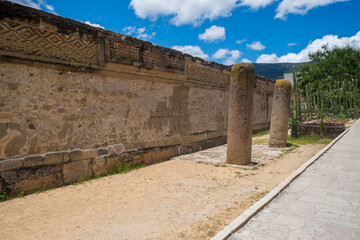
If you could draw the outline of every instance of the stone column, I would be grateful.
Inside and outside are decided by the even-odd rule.
[[[290,80],[277,80],[275,84],[273,101],[272,108],[271,122],[270,133],[269,145],[272,147],[277,147],[281,148],[286,147],[287,142],[288,130],[289,116],[290,112],[291,90],[292,86]]]
[[[228,119],[227,155],[227,159],[226,162],[230,164],[247,164],[251,163],[252,138],[253,116],[253,96],[255,80],[254,67],[251,63],[235,63],[232,68],[230,78],[229,100]]]

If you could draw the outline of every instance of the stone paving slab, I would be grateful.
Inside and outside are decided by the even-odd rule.
[[[311,239],[338,239],[345,240],[349,239],[360,240],[360,119],[351,127],[349,132],[344,136],[301,175],[294,182],[266,207],[255,216],[248,223],[229,238],[231,240],[235,240],[252,239],[256,240],[267,239],[275,239],[279,240],[286,239],[302,239],[306,240]]]
[[[173,158],[179,160],[188,160],[193,162],[210,164],[215,165],[225,165],[235,167],[239,167],[243,168],[247,166],[241,165],[232,165],[226,164],[226,152],[227,144],[213,148],[204,150],[194,153]],[[271,147],[267,144],[256,143],[252,142],[252,167],[262,163],[265,163],[278,157],[285,151],[291,149],[291,147],[283,148],[275,148]]]

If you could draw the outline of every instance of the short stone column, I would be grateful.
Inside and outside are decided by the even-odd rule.
[[[227,153],[227,158],[226,162],[230,164],[247,164],[251,163],[252,138],[253,118],[253,96],[255,79],[254,66],[250,63],[235,63],[232,68],[230,78],[229,100],[228,119]]]
[[[286,147],[287,142],[288,130],[289,116],[290,112],[291,90],[292,86],[290,80],[277,80],[275,84],[271,119],[270,134],[269,145],[272,147],[277,147],[281,148]]]

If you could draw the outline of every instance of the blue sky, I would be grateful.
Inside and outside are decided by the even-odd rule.
[[[308,60],[308,54],[320,49],[322,45],[326,44],[330,47],[343,47],[349,45],[360,48],[360,0],[354,0],[102,0],[14,0],[12,1],[53,13],[120,33],[131,35],[158,45],[176,49],[208,60],[230,65],[236,62],[246,61],[270,63],[281,62],[302,62]]]

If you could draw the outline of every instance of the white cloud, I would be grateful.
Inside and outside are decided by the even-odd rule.
[[[138,28],[134,26],[128,26],[127,28],[126,26],[123,30],[125,33],[126,34],[130,35],[143,40],[149,40],[153,38],[156,34],[155,32],[154,32],[150,34],[146,33],[146,27]]]
[[[287,14],[298,14],[305,15],[310,9],[315,8],[320,6],[324,6],[338,2],[343,2],[348,1],[350,0],[282,0],[282,2],[278,5],[275,18],[286,19]]]
[[[45,10],[45,9],[51,12],[51,13],[55,13],[55,9],[52,5],[46,4],[48,3],[44,0],[9,0],[12,2],[16,3],[33,8],[41,10]]]
[[[236,40],[236,42],[237,44],[241,44],[247,41],[247,39],[243,39],[241,40]]]
[[[238,51],[238,50],[220,49],[214,54],[213,54],[212,58],[215,59],[224,59],[222,63],[225,65],[231,65],[235,63],[238,58],[242,55],[242,52]]]
[[[201,25],[204,20],[208,19],[212,20],[221,17],[230,17],[232,10],[240,6],[247,6],[255,10],[265,6],[277,0],[201,0],[150,0],[131,0],[130,7],[134,9],[136,15],[143,19],[147,18],[154,20],[161,16],[171,16],[171,23],[178,26],[186,24],[191,24],[195,26]]]
[[[357,48],[360,48],[360,31],[355,35],[350,37],[346,37],[340,38],[336,35],[326,35],[321,39],[317,39],[311,43],[304,49],[297,54],[293,53],[289,53],[285,55],[279,57],[275,54],[264,54],[257,58],[256,63],[267,63],[288,62],[294,63],[299,62],[305,62],[310,60],[308,56],[311,52],[312,53],[316,52],[320,50],[322,46],[327,45],[330,50],[336,47],[342,48],[343,47],[349,46]]]
[[[241,62],[247,62],[251,63],[251,60],[244,58],[244,60],[243,58]]]
[[[266,47],[259,41],[255,41],[251,44],[248,44],[246,45],[248,49],[249,47],[250,49],[259,51],[265,49]]]
[[[99,24],[92,23],[89,21],[85,21],[85,24],[95,27],[103,29],[105,28]]]
[[[201,49],[199,46],[186,45],[184,46],[173,46],[172,48],[176,50],[181,51],[181,52],[189,54],[193,56],[198,57],[205,59],[209,58],[208,54],[205,54]]]
[[[300,45],[297,43],[288,43],[287,46],[290,47]]]
[[[256,10],[260,8],[263,8],[270,4],[278,0],[242,0],[240,4],[242,6],[247,6],[254,10]]]
[[[209,28],[205,30],[205,32],[199,35],[199,39],[202,40],[209,41],[207,42],[212,42],[218,40],[225,40],[225,28],[214,25]]]

